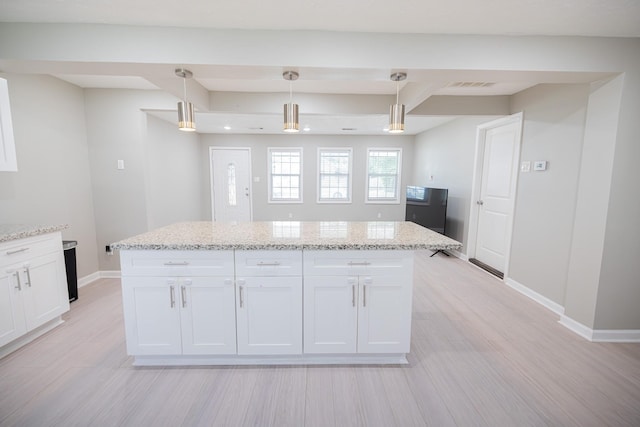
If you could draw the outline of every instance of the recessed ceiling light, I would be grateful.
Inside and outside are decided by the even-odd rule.
[[[303,131],[307,132],[311,130],[309,126],[308,125],[304,127],[303,130]]]
[[[228,125],[225,125],[224,128],[225,130],[229,130],[232,128]]]

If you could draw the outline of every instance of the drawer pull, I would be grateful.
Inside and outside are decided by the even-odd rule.
[[[350,266],[368,266],[372,263],[368,262],[364,261],[365,262],[355,262],[351,261],[347,264]]]
[[[178,262],[174,262],[170,261],[171,262],[165,262],[164,265],[167,266],[185,266],[189,265],[189,262],[185,261]]]
[[[367,285],[363,285],[363,307],[366,307],[366,293]]]
[[[352,306],[355,307],[356,307],[356,289],[355,291],[356,285],[354,284],[352,284]]]
[[[20,278],[20,275],[18,271],[15,271],[14,274],[15,274],[17,286],[15,288],[19,290],[20,291],[22,290]]]
[[[186,297],[186,288],[183,284],[183,286],[181,286],[181,291],[182,307],[185,308],[186,308],[187,304]]]
[[[24,252],[30,249],[29,247],[25,247],[20,249],[8,251],[7,250],[6,255],[11,255],[19,253]]]
[[[25,270],[27,277],[27,281],[24,283],[30,287],[32,287],[31,282],[30,270],[29,266],[25,266]]]
[[[170,307],[173,308],[175,307],[175,288],[172,284],[172,286],[170,286]]]
[[[241,309],[243,306],[244,301],[243,300],[243,287],[241,284],[239,287],[239,305]]]
[[[277,261],[275,262],[268,263],[266,262],[258,262],[257,265],[258,267],[275,266],[279,266],[281,265],[279,261],[278,263]]]

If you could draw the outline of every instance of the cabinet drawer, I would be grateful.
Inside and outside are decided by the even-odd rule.
[[[47,234],[21,239],[0,244],[0,265],[7,265],[24,261],[40,256],[58,251],[62,251],[62,242],[60,232]]]
[[[270,276],[298,276],[302,275],[302,251],[287,251],[274,250],[270,251],[235,251],[236,273],[237,276],[261,277]]]
[[[121,260],[122,276],[129,276],[234,276],[234,266],[233,251],[156,251],[122,250],[120,254]]]
[[[413,251],[349,251],[328,251],[304,251],[304,276],[349,275],[413,275]]]

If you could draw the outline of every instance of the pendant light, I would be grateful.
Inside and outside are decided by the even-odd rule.
[[[186,79],[192,78],[193,74],[191,71],[181,68],[175,69],[175,74],[183,79],[184,97],[183,101],[178,102],[178,124],[179,130],[186,131],[195,131],[194,111],[193,104],[187,101]]]
[[[399,104],[399,82],[405,80],[407,76],[406,73],[393,73],[390,77],[392,81],[396,81],[396,103],[390,106],[389,127],[389,133],[400,133],[404,132],[405,107],[404,104]]]
[[[299,75],[296,71],[285,71],[283,74],[283,78],[289,81],[290,91],[290,96],[288,104],[284,104],[284,125],[283,130],[286,132],[299,132],[298,104],[292,103],[292,84],[291,82],[298,79]]]

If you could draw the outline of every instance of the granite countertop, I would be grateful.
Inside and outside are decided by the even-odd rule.
[[[461,243],[411,222],[391,222],[383,221],[361,222],[332,221],[320,222],[276,221],[272,222],[253,222],[235,223],[213,222],[187,222],[174,224],[110,244],[112,249],[137,250],[299,250],[413,250],[420,249],[443,250],[460,249]]]
[[[69,228],[69,225],[65,224],[57,225],[36,225],[14,224],[0,224],[0,243],[40,235],[60,231]]]

